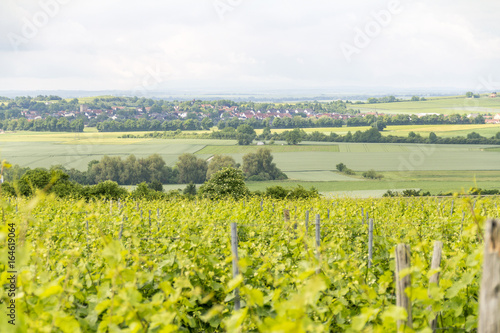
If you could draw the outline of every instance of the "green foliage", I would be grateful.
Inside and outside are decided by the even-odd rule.
[[[381,174],[376,173],[376,171],[372,169],[371,169],[367,171],[362,173],[362,176],[366,178],[372,179],[376,179],[379,180],[383,178],[383,175]]]
[[[217,154],[211,158],[209,163],[208,166],[206,179],[210,179],[211,175],[225,167],[229,167],[236,168],[236,163],[234,159],[230,156]]]
[[[255,153],[250,153],[243,156],[243,164],[242,168],[248,180],[255,181],[274,180],[278,180],[287,179],[287,176],[272,162],[273,158],[270,150],[265,148],[261,148]]]
[[[52,195],[32,199],[18,199],[12,203],[0,196],[5,224],[15,224],[25,245],[16,252],[17,285],[16,296],[16,327],[20,332],[43,331],[80,332],[147,331],[182,332],[397,332],[396,320],[405,318],[404,310],[395,306],[394,265],[394,249],[397,243],[407,243],[411,249],[411,286],[406,292],[411,295],[414,332],[430,332],[429,319],[439,314],[438,330],[477,332],[479,287],[484,244],[478,235],[486,216],[495,215],[499,198],[435,199],[431,198],[335,199],[263,200],[257,197],[236,201],[229,197],[217,202],[201,199],[194,201],[175,199],[170,201],[136,200],[142,212],[161,210],[160,214],[142,217],[133,201],[124,198],[118,210],[116,201],[59,199]],[[444,242],[439,285],[429,285],[431,255],[435,239]],[[229,224],[238,220],[239,277],[232,276]],[[361,208],[375,219],[373,265],[367,268],[367,226],[360,215]],[[310,214],[307,232],[304,220],[306,210],[321,217],[321,244],[316,247],[313,219]],[[239,287],[242,309],[234,311],[234,290]],[[0,321],[0,331],[10,331],[5,319]],[[290,222],[283,221],[283,209],[290,211]],[[0,258],[0,267],[8,267],[7,255]],[[7,242],[2,242],[0,250],[7,254]],[[7,238],[7,228],[2,228],[0,235]],[[3,284],[9,284],[5,273]]]
[[[241,145],[248,145],[252,143],[256,136],[256,133],[254,129],[250,126],[246,124],[241,124],[243,125],[239,125],[236,131],[237,132],[237,136],[238,144]]]
[[[341,172],[347,175],[354,175],[355,173],[352,169],[348,168],[344,163],[340,163],[336,165],[336,169],[340,172]]]
[[[304,135],[306,135],[304,131],[298,128],[293,129],[295,130],[290,131],[289,130],[285,136],[285,139],[288,145],[295,145],[301,142]]]
[[[192,196],[196,195],[197,191],[196,186],[194,183],[190,182],[185,188],[183,191],[183,194],[187,195],[191,195]]]
[[[113,181],[107,180],[96,185],[88,186],[83,189],[84,196],[87,198],[93,198],[114,199],[122,199],[128,196],[128,192],[124,188],[120,187],[117,183]],[[143,183],[143,187],[147,188],[147,184]]]
[[[411,197],[426,196],[430,196],[430,192],[423,192],[423,194],[419,188],[419,190],[411,189],[407,189],[400,192],[389,190],[383,194],[383,197],[395,197],[399,196],[402,197]]]
[[[157,180],[155,180],[150,183],[148,183],[148,187],[154,191],[163,192],[163,186],[161,182]]]
[[[192,182],[197,184],[202,183],[206,180],[206,178],[208,167],[207,162],[203,159],[198,158],[194,155],[185,153],[180,156],[177,163],[178,175],[178,179],[179,183],[188,183]]]
[[[387,126],[388,125],[384,122],[379,120],[379,121],[374,122],[371,126],[374,128],[375,128],[379,131],[383,131]]]
[[[237,200],[249,196],[249,191],[245,184],[243,171],[230,167],[226,167],[213,174],[211,178],[200,187],[199,191],[199,195],[213,200],[227,197],[231,197]]]
[[[278,186],[274,186],[266,188],[265,195],[271,198],[276,199],[304,199],[319,198],[319,194],[317,190],[313,187],[309,190],[307,190],[300,185],[294,188],[290,189],[286,189],[282,187],[277,185]]]

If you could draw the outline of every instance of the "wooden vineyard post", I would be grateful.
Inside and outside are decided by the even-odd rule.
[[[321,240],[320,221],[320,214],[316,214],[315,234],[316,246],[316,254],[318,262],[318,266],[319,265],[320,259],[320,244]],[[320,270],[319,266],[316,271],[316,274],[319,274]]]
[[[373,219],[369,219],[369,231],[368,250],[368,268],[371,268],[372,264],[373,248]]]
[[[148,211],[149,227],[149,232],[151,238],[151,210]]]
[[[465,217],[465,213],[466,212],[462,211],[462,216],[461,225],[461,229],[460,234],[462,234],[463,229],[463,225]]]
[[[88,245],[89,231],[88,220],[86,220],[86,237],[87,249],[88,251],[89,245]]]
[[[452,217],[454,210],[454,200],[452,200],[450,214]]]
[[[306,233],[308,232],[309,215],[309,211],[307,210],[305,214],[305,219]]]
[[[124,223],[124,222],[126,219],[126,217],[123,217],[121,226],[119,234],[119,240],[121,240],[123,231]]]
[[[284,212],[284,221],[285,223],[290,221],[290,213],[288,209],[284,209],[283,214]]]
[[[263,211],[263,200],[261,200],[260,205],[261,211]]]
[[[500,220],[492,219],[487,219],[485,227],[485,246],[483,258],[483,267],[482,278],[479,297],[479,312],[478,333],[496,333],[500,332],[500,296],[499,292],[500,286]]]
[[[436,241],[434,244],[433,254],[431,264],[431,270],[439,269],[441,262],[442,250],[443,244],[441,241]],[[439,272],[435,272],[430,278],[429,281],[429,285],[433,284],[439,285]],[[431,320],[429,324],[434,333],[437,329],[437,316]],[[431,308],[429,305],[428,310],[432,310],[432,306]]]
[[[238,262],[238,252],[237,225],[234,221],[231,224],[231,248],[233,256],[232,264],[233,272],[233,278],[235,278],[239,275]],[[240,307],[240,303],[239,288],[235,288],[234,293],[235,294],[234,301],[234,309],[239,311]]]
[[[410,249],[409,245],[403,244],[398,244],[395,251],[396,269],[396,306],[402,307],[406,309],[407,313],[407,321],[398,320],[397,322],[398,332],[401,325],[405,325],[412,329],[412,320],[411,305],[410,300],[406,293],[405,294],[405,289],[411,286],[411,278],[409,274],[404,277],[405,278],[400,278],[399,273],[402,269],[410,268]]]
[[[158,207],[157,209],[157,219],[159,219],[160,215],[160,211]]]
[[[274,203],[272,203],[272,208],[273,206],[272,211],[274,214]]]
[[[330,219],[330,209],[327,209],[327,218]]]

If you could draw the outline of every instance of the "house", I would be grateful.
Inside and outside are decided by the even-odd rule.
[[[492,98],[496,98],[497,97],[497,93],[495,92],[492,93],[492,95],[491,93],[489,97]]]

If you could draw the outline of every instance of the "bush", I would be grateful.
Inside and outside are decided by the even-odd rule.
[[[217,199],[227,197],[231,197],[237,200],[248,196],[250,193],[244,182],[244,175],[242,171],[231,167],[227,167],[218,171],[211,176],[210,180],[206,181],[199,189],[199,195],[211,199]]]
[[[183,194],[186,195],[192,195],[192,196],[196,195],[197,191],[196,186],[194,183],[190,182],[185,188],[183,191]]]
[[[163,186],[161,182],[157,181],[152,181],[152,182],[147,184],[150,189],[155,191],[162,192],[163,192]]]
[[[83,188],[83,194],[87,199],[94,198],[117,199],[121,198],[125,198],[129,193],[123,188],[119,186],[117,182],[107,180],[96,185],[88,186]],[[147,184],[146,186],[144,182],[144,185],[147,189]]]
[[[366,178],[374,179],[378,179],[379,180],[383,178],[383,175],[379,174],[377,174],[375,170],[371,169],[371,170],[364,172],[363,172],[362,176]]]
[[[353,170],[348,168],[345,164],[341,163],[340,163],[336,165],[336,169],[340,172],[344,173],[348,175],[353,175],[356,173]]]
[[[3,182],[5,183],[0,184],[1,191],[3,195],[10,196],[16,196],[16,192],[14,187],[9,183],[7,182]]]
[[[286,189],[278,185],[266,188],[265,195],[271,198],[276,199],[299,199],[318,198],[319,194],[317,190],[313,187],[309,190],[307,190],[300,185],[295,188],[291,189]]]

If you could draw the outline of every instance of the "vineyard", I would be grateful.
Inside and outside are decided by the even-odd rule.
[[[395,247],[402,242],[410,247],[411,267],[399,273],[411,277],[411,286],[405,291],[411,302],[412,330],[405,324],[400,330],[432,333],[429,322],[436,317],[439,332],[476,332],[479,316],[478,304],[483,248],[483,226],[486,217],[498,215],[496,198],[396,198],[361,200],[350,199],[293,201],[273,201],[256,198],[243,201],[96,201],[92,202],[61,200],[41,194],[33,199],[2,199],[1,259],[2,311],[0,318],[0,332],[258,332],[396,332],[398,320],[405,322],[408,311],[396,305],[395,270]],[[16,235],[15,269],[17,277],[15,326],[9,323],[4,304],[9,304],[9,244],[7,238],[13,227]],[[430,269],[435,240],[443,243],[440,270]],[[429,278],[439,271],[439,284],[429,284]],[[373,222],[373,232],[370,238],[370,218]],[[372,237],[373,249],[368,247]]]

